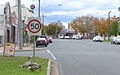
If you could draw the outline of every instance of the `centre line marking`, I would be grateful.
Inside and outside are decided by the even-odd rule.
[[[51,55],[54,60],[56,60],[56,58],[50,50],[47,50],[47,52]]]

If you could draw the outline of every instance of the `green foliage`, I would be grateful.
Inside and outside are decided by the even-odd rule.
[[[49,24],[48,26],[44,26],[43,29],[43,34],[46,35],[50,35],[48,36],[54,35],[60,32],[60,30],[61,30],[63,29],[56,24]]]
[[[118,32],[118,22],[116,21],[112,23],[110,29],[110,35],[115,35],[116,36]]]

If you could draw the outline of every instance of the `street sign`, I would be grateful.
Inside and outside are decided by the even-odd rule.
[[[28,30],[32,33],[36,33],[40,32],[40,31],[42,27],[41,22],[40,24],[39,20],[33,19],[34,20],[30,20],[28,24]]]
[[[35,5],[33,3],[30,7],[32,10],[35,9]]]
[[[42,27],[42,25],[39,20],[31,18],[31,19],[28,24],[27,26],[31,36],[32,34],[34,38],[33,49],[33,61],[35,61],[35,36],[37,32],[39,36],[40,34],[38,33],[42,33],[40,31]]]

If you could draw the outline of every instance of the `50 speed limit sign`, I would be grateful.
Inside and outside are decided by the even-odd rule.
[[[32,33],[37,33],[41,30],[42,26],[41,24],[38,20],[34,19],[30,21],[29,20],[28,26],[28,30]]]

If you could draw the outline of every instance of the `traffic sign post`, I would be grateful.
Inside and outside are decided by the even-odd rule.
[[[35,60],[35,33],[39,33],[42,27],[42,25],[39,20],[35,19],[33,19],[29,21],[28,25],[28,29],[32,35],[33,35],[34,39],[33,52],[33,63]]]

